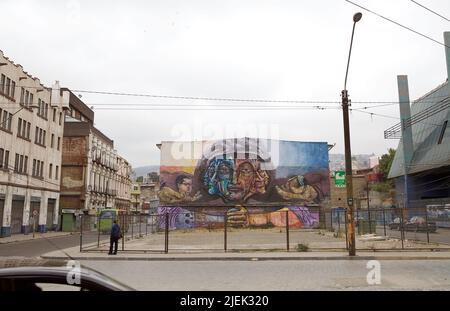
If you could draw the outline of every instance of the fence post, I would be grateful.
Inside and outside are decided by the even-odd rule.
[[[333,209],[330,209],[330,225],[331,231],[335,231],[333,229]]]
[[[428,213],[426,205],[425,208],[425,216],[426,224],[427,238],[427,242],[429,245],[430,241],[429,232],[428,217]]]
[[[82,243],[83,227],[83,215],[80,215],[81,220],[80,227],[80,254],[82,251]]]
[[[148,225],[149,215],[146,215],[145,219],[146,223],[145,222],[146,234],[145,234],[147,237],[148,233]]]
[[[338,217],[337,221],[338,219],[338,235],[340,235],[340,212],[341,211],[337,210]]]
[[[169,240],[168,242],[169,236],[169,215],[167,212],[165,215],[165,252],[167,255],[168,251],[168,246]]]
[[[286,234],[287,248],[288,253],[290,249],[289,241],[290,243],[289,238],[289,210],[287,210],[286,213]]]
[[[133,239],[134,225],[134,215],[131,215],[131,239]]]
[[[98,215],[97,218],[98,218],[97,221],[97,229],[98,233],[97,246],[99,249],[100,245],[100,215]]]
[[[347,251],[349,248],[348,241],[348,237],[347,222],[347,214],[345,214],[345,229],[346,243],[346,247]]]
[[[384,236],[386,236],[386,222],[385,213],[385,209],[383,206],[383,220],[384,232]]]
[[[224,215],[224,251],[227,252],[227,223],[228,219],[227,214],[226,212]]]
[[[122,219],[123,219],[121,228],[122,232],[122,251],[124,251],[124,247],[125,235],[124,227],[125,225],[125,215],[122,215]]]
[[[402,251],[404,248],[404,227],[403,214],[403,210],[405,209],[401,208],[401,225],[400,223],[401,231],[401,237],[402,247]]]
[[[143,215],[139,214],[139,239],[141,236],[141,230],[142,216]]]

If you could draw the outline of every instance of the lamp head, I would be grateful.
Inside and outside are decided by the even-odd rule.
[[[359,12],[357,13],[353,16],[353,20],[355,24],[356,23],[360,21],[362,17],[362,13]]]

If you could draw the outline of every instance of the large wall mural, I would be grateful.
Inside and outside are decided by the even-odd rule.
[[[295,227],[316,227],[319,222],[318,207],[330,193],[327,143],[314,143],[243,138],[214,141],[202,141],[182,143],[178,142],[162,142],[161,147],[160,185],[161,189],[159,193],[160,205],[159,213],[170,213],[170,228],[187,228],[208,226],[223,223],[225,216],[231,226],[263,226],[267,225],[280,226],[286,225],[281,211],[289,212],[289,224]]]

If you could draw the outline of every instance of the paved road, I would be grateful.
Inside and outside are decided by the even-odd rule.
[[[296,291],[301,290],[450,290],[450,261],[381,261],[381,285],[369,286],[366,280],[368,270],[365,261],[352,261],[329,261],[225,261],[216,262],[206,261],[191,262],[175,261],[168,262],[160,261],[83,261],[82,264],[100,271],[138,290],[157,290],[166,291],[179,290],[183,291],[236,290],[256,291],[271,290],[279,291],[292,290]]]
[[[17,242],[5,244],[0,244],[0,256],[16,256],[33,257],[37,257],[48,252],[75,246],[79,245],[80,241],[80,236],[77,232],[72,235],[59,237],[46,238],[42,238],[20,242]],[[83,243],[91,243],[97,241],[97,236],[93,234],[89,235],[83,237]]]

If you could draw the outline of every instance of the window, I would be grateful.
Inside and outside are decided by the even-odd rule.
[[[438,145],[442,144],[443,139],[445,134],[448,123],[448,120],[446,120],[443,125],[441,131],[438,142]]]
[[[38,142],[39,129],[36,125],[35,138],[35,143],[39,143]]]
[[[51,134],[51,148],[54,148],[54,134]]]
[[[51,163],[49,166],[49,179],[53,178],[52,177],[52,169],[53,165]]]
[[[21,136],[22,130],[22,119],[20,118],[18,118],[18,128],[17,135],[20,136]]]
[[[59,166],[56,166],[55,173],[55,179],[58,180],[59,178]]]
[[[24,159],[24,167],[23,171],[26,175],[28,173],[27,170],[28,166],[27,168],[28,164],[28,156],[25,156]]]
[[[5,84],[6,76],[3,74],[1,74],[0,87],[0,92],[4,93],[5,91]]]
[[[5,152],[4,164],[4,168],[7,169],[9,168],[9,152],[7,149]]]
[[[24,103],[25,97],[25,90],[22,86],[21,91],[20,100],[19,104],[21,105],[25,105],[25,101]]]
[[[48,118],[48,114],[49,106],[46,102],[45,107],[45,118]]]
[[[3,168],[4,150],[3,148],[0,148],[0,168]]]
[[[19,168],[19,172],[22,173],[23,171],[23,166],[24,156],[22,155],[20,155]]]
[[[13,115],[10,113],[8,113],[9,117],[8,115],[7,128],[10,132],[11,131],[12,119]]]
[[[60,137],[58,137],[57,144],[57,149],[59,152],[60,148]]]
[[[56,122],[56,108],[53,108],[53,122]]]
[[[11,93],[10,91],[11,95],[10,95],[13,99],[15,95],[15,89],[16,85],[15,81],[11,81]]]
[[[16,153],[15,155],[15,159],[14,170],[16,172],[18,172],[19,167],[20,155]]]
[[[29,95],[29,100],[28,105],[34,105],[33,100],[34,95],[31,93]]]
[[[38,99],[38,109],[37,114],[40,115],[41,113],[41,106],[42,104],[41,99]]]
[[[37,163],[36,159],[33,159],[32,174],[32,176],[36,176],[36,167]]]
[[[24,104],[27,106],[29,106],[29,96],[30,94],[28,90],[26,90],[25,93],[25,99]]]
[[[27,129],[27,139],[30,139],[30,132],[31,124],[32,123],[28,122]]]
[[[46,130],[43,130],[43,138],[42,143],[45,147],[46,141]]]
[[[60,112],[59,115],[59,125],[62,125],[62,112]]]
[[[27,130],[27,123],[24,119],[22,126],[22,137],[26,138]]]
[[[5,91],[4,93],[8,96],[10,96],[10,86],[11,82],[10,78],[6,78],[6,83],[5,87],[6,85]]]

